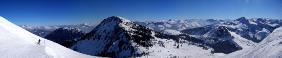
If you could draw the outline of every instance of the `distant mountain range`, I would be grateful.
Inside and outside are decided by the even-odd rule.
[[[244,17],[239,18],[234,20],[217,20],[213,19],[201,20],[176,20],[150,21],[140,22],[136,21],[134,22],[124,18],[117,16],[112,16],[105,19],[99,24],[97,26],[84,24],[76,25],[52,26],[29,26],[25,25],[21,26],[23,28],[35,34],[60,44],[71,49],[76,51],[82,53],[95,56],[110,57],[116,57],[120,58],[127,57],[151,57],[149,58],[158,57],[176,57],[199,58],[219,58],[223,57],[232,58],[232,57],[236,58],[237,56],[243,58],[256,58],[261,56],[264,54],[257,54],[260,53],[268,53],[268,56],[262,56],[267,58],[270,57],[279,58],[281,53],[270,54],[270,52],[263,50],[273,49],[279,51],[281,50],[279,49],[270,48],[273,47],[280,48],[279,42],[273,41],[275,39],[279,40],[280,38],[279,28],[282,24],[282,20],[275,19],[259,18],[248,19]]]
[[[81,32],[86,33],[90,32],[96,25],[84,23],[83,24],[79,24],[67,25],[54,25],[48,26],[50,25],[46,26],[42,26],[30,25],[18,25],[21,27],[39,36],[44,37],[46,36],[53,31],[60,28],[72,28],[79,29]]]

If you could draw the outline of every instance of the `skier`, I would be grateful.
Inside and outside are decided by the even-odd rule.
[[[38,44],[40,45],[40,40],[41,42],[40,38],[37,43]]]

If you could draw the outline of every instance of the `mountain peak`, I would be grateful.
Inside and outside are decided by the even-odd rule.
[[[246,20],[248,20],[244,17],[241,17],[235,20],[239,21]]]
[[[214,36],[222,38],[225,38],[227,35],[227,37],[231,35],[230,34],[228,28],[224,26],[219,26],[214,29],[210,31],[206,34],[204,35],[207,36]]]
[[[118,23],[127,22],[131,22],[131,21],[122,17],[118,16],[112,16],[110,17],[109,17],[103,20],[102,23],[114,22]]]
[[[132,22],[129,20],[119,16],[112,16],[110,17],[109,17],[105,19],[97,26],[96,25],[97,28],[95,29],[102,29],[100,28],[105,29],[115,29],[116,27],[120,27],[126,30],[131,30],[131,27],[135,27],[133,26],[138,25],[136,24],[133,22]]]
[[[215,36],[222,37],[231,36],[231,35],[227,27],[225,26],[219,26],[214,30],[216,30],[215,33],[216,34],[212,36]]]
[[[238,21],[242,23],[248,23],[248,20],[244,17],[242,17],[235,20]]]
[[[134,55],[140,55],[144,52],[137,53],[136,49],[137,51],[138,49],[134,47],[137,46],[148,47],[153,45],[151,39],[153,39],[152,31],[149,29],[143,26],[136,24],[135,23],[121,17],[116,16],[112,16],[105,19],[97,26],[90,32],[86,34],[86,35],[82,37],[82,40],[78,41],[78,43],[73,46],[72,45],[72,49],[76,50],[80,52],[84,52],[84,54],[87,49],[94,49],[96,50],[91,50],[91,53],[87,53],[85,54],[102,56],[113,57],[126,57]],[[91,44],[91,46],[87,46],[84,44],[88,44],[87,45]],[[105,49],[99,49],[101,48],[107,48]]]

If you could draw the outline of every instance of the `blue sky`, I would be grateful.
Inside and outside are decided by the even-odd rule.
[[[22,25],[24,24],[31,25],[46,25],[69,24],[76,24],[86,22],[97,23],[103,19],[109,16],[121,16],[127,18],[131,20],[142,20],[146,19],[146,20],[169,19],[233,19],[241,17],[254,18],[258,18],[262,17],[265,18],[269,18],[280,19],[282,14],[282,0],[0,0],[0,15],[6,18],[14,23]]]

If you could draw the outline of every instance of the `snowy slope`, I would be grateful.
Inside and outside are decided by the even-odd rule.
[[[143,58],[180,58],[178,57],[183,58],[214,58],[218,55],[215,55],[211,53],[211,49],[207,49],[207,50],[202,47],[200,47],[195,45],[189,44],[194,42],[187,41],[183,39],[180,39],[179,37],[179,42],[176,41],[172,39],[167,39],[159,38],[154,36],[156,34],[153,32],[152,31],[152,35],[153,37],[154,35],[153,44],[154,42],[153,46],[149,47],[150,48],[138,47],[139,49],[139,51],[146,52],[148,52],[148,54],[140,57]]]
[[[248,57],[259,58],[281,58],[282,56],[282,51],[281,53],[282,49],[282,44],[281,46],[282,42],[282,32],[281,34],[282,30],[282,27],[275,29],[270,35],[265,38],[266,39],[262,41],[259,46],[255,47],[255,49],[253,49],[249,52],[248,53],[246,56]]]
[[[282,52],[281,53],[282,49],[282,44],[281,46],[282,38],[282,27],[275,29],[270,35],[266,37],[263,41],[253,48],[246,49],[241,51],[235,52],[229,55],[228,55],[224,57],[231,58],[281,58]]]
[[[230,31],[229,31],[231,35],[231,36],[235,37],[233,39],[234,43],[235,41],[240,47],[241,45],[242,49],[246,49],[256,47],[254,46],[258,44],[254,42],[253,42],[242,37],[234,32]]]
[[[0,58],[92,58],[94,57],[90,56],[79,53],[76,52],[66,48],[58,44],[40,37],[33,34],[25,30],[18,26],[17,26],[3,18],[4,17],[0,17],[0,54]],[[40,44],[36,43],[40,40]]]

